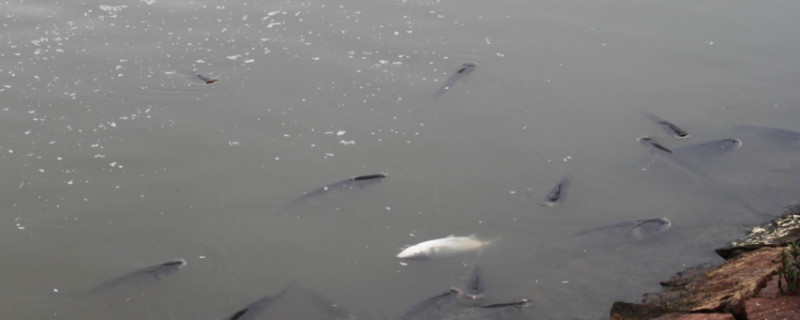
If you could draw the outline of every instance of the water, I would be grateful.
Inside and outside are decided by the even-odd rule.
[[[0,168],[0,260],[2,315],[20,319],[220,319],[291,282],[301,283],[364,318],[394,318],[416,303],[466,281],[474,257],[400,264],[394,256],[405,246],[451,234],[497,240],[480,259],[490,304],[528,297],[536,304],[524,314],[535,319],[606,319],[613,300],[638,301],[642,292],[658,289],[658,282],[686,266],[719,261],[712,249],[741,234],[746,226],[766,221],[729,198],[733,193],[763,213],[776,214],[797,200],[798,146],[737,129],[740,124],[798,130],[798,42],[797,2],[785,1],[757,4],[742,1],[670,2],[606,1],[388,1],[231,2],[162,0],[60,2],[56,1],[0,1]],[[727,137],[743,140],[741,148],[719,157],[686,159],[727,191],[723,192],[688,171],[656,161],[635,139],[647,134],[672,149]],[[68,296],[134,270],[176,258],[187,259],[188,267],[159,281],[129,285],[84,299]],[[641,241],[613,237],[573,238],[570,234],[626,220],[668,217],[674,226],[663,234]],[[349,177],[380,172],[389,176],[374,186],[304,201],[282,215],[276,211],[311,190]],[[571,179],[562,204],[551,208],[536,204],[567,174]],[[692,136],[676,140],[641,114],[643,110],[675,123]],[[477,67],[438,99],[433,99],[443,82],[465,62],[475,62]],[[219,81],[205,85],[196,75]]]

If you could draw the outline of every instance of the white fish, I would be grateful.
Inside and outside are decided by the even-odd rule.
[[[458,237],[451,235],[445,238],[426,241],[412,246],[405,249],[396,256],[401,259],[407,259],[424,260],[446,258],[462,254],[482,248],[493,242],[495,240],[485,241],[481,241],[473,234],[467,237]]]

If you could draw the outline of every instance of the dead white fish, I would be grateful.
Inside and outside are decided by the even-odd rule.
[[[666,120],[652,114],[648,112],[642,111],[642,114],[649,119],[662,127],[664,130],[678,138],[685,138],[690,137],[688,133],[676,125]]]
[[[466,62],[449,78],[448,78],[436,94],[435,99],[439,98],[453,87],[461,78],[465,77],[475,70],[476,66],[475,62]]]
[[[453,235],[444,238],[426,241],[412,246],[405,249],[398,254],[397,258],[403,259],[422,260],[428,260],[446,258],[455,256],[477,250],[485,247],[496,240],[485,241],[481,241],[473,234],[466,237],[457,237]]]

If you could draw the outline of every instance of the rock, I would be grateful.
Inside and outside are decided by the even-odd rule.
[[[781,295],[777,285],[778,281],[778,277],[774,276],[768,282],[765,288],[762,289],[757,296],[746,301],[745,307],[748,319],[800,319],[800,295]]]
[[[610,316],[610,320],[643,320],[652,319],[668,313],[666,309],[656,306],[637,304],[618,301],[614,303],[611,309]]]
[[[653,319],[654,320],[735,320],[732,314],[724,313],[698,313],[686,314],[672,313]]]
[[[769,247],[784,246],[792,242],[800,240],[800,212],[795,208],[792,213],[788,213],[779,218],[764,225],[755,227],[751,230],[750,234],[743,238],[729,242],[726,246],[716,249],[717,254],[726,259],[729,259],[742,253],[752,251],[764,247]]]
[[[727,312],[739,316],[745,314],[745,300],[754,296],[758,293],[759,288],[764,286],[771,275],[777,271],[779,267],[778,261],[779,255],[783,248],[763,248],[752,252],[746,253],[727,261],[718,267],[698,275],[694,271],[690,277],[679,277],[675,280],[667,282],[664,290],[659,293],[646,295],[643,304],[660,307],[670,311],[690,313],[701,312]]]
[[[800,319],[800,296],[783,296],[776,298],[755,298],[748,300],[745,305],[746,313],[749,319]]]

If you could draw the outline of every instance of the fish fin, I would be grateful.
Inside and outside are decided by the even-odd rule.
[[[446,238],[451,238],[456,236],[453,234],[448,235]]]
[[[494,243],[494,242],[498,241],[501,237],[498,236],[490,240],[483,242],[483,244],[482,246],[484,247]]]
[[[476,233],[473,233],[469,235],[468,238],[475,239],[477,239]]]

